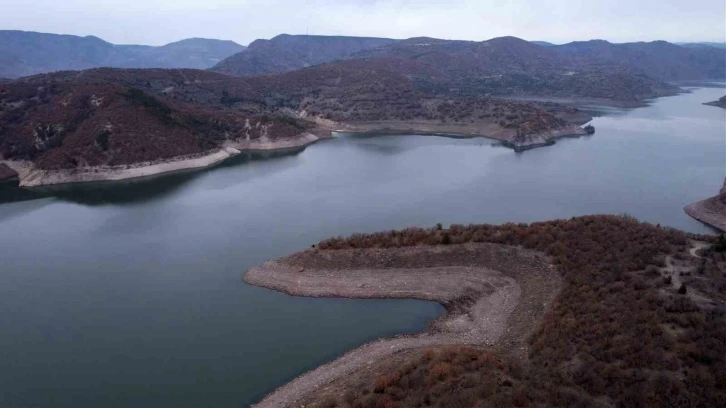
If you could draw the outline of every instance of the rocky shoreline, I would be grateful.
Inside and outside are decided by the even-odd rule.
[[[31,162],[9,161],[0,162],[0,166],[4,166],[15,173],[21,187],[34,187],[54,185],[93,182],[116,181],[148,177],[164,174],[201,169],[214,166],[245,151],[267,151],[282,150],[307,146],[331,136],[308,133],[304,133],[295,138],[272,140],[268,139],[247,141],[227,142],[220,148],[200,155],[178,157],[162,161],[141,163],[129,166],[110,166],[88,167],[72,169],[48,170],[36,168]]]
[[[407,134],[464,137],[482,137],[499,141],[505,146],[518,152],[555,144],[557,138],[584,136],[589,134],[584,128],[573,124],[561,128],[528,135],[518,135],[514,129],[505,129],[494,123],[470,124],[445,124],[433,122],[417,121],[406,122],[396,121],[341,124],[330,125],[333,132],[337,133],[381,135],[381,134],[394,135]]]
[[[207,168],[218,164],[245,151],[271,151],[305,147],[323,139],[331,138],[334,133],[369,134],[408,134],[466,137],[483,137],[496,140],[518,152],[544,146],[553,145],[557,138],[588,135],[587,131],[580,126],[572,125],[542,133],[522,136],[512,129],[507,129],[491,123],[467,124],[449,124],[415,121],[410,122],[392,121],[342,124],[329,121],[325,123],[318,123],[319,127],[313,132],[304,133],[295,138],[273,140],[265,138],[250,140],[227,141],[218,149],[200,155],[177,157],[170,159],[124,166],[103,166],[50,170],[36,168],[32,162],[7,160],[0,162],[8,171],[0,171],[0,180],[18,180],[21,187],[35,187],[53,185],[124,180],[148,177],[169,173]]]
[[[718,107],[725,109],[726,109],[726,96],[722,96],[719,100],[703,103],[703,105]]]
[[[569,126],[569,127],[531,135],[516,136],[509,140],[503,142],[504,145],[511,148],[517,152],[520,152],[540,147],[552,145],[556,143],[556,139],[567,137],[574,137],[585,136],[591,134],[586,130],[578,126]]]
[[[518,101],[533,102],[548,102],[577,107],[594,107],[598,106],[627,109],[637,108],[649,106],[650,102],[654,99],[662,97],[673,96],[688,92],[687,90],[681,89],[677,91],[660,91],[652,94],[641,99],[627,100],[600,98],[596,98],[577,96],[553,96],[531,95],[510,95],[494,96],[494,98]]]
[[[280,407],[294,406],[307,395],[335,380],[396,354],[425,347],[452,345],[500,346],[524,354],[526,350],[525,337],[535,326],[561,288],[561,279],[546,257],[534,251],[493,244],[464,244],[444,246],[424,246],[400,248],[340,250],[307,250],[281,259],[270,261],[246,271],[244,281],[253,285],[276,290],[293,296],[363,298],[409,298],[437,301],[447,309],[447,315],[435,320],[427,331],[418,334],[374,341],[349,352],[335,360],[304,374],[265,397],[256,407]]]
[[[726,178],[724,184],[718,195],[689,205],[684,208],[685,212],[690,216],[723,232],[726,232]]]
[[[18,178],[18,173],[14,170],[8,166],[2,163],[0,163],[0,182],[12,181]]]

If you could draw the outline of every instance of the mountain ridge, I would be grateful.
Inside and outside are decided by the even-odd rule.
[[[592,58],[599,61],[631,66],[640,70],[645,74],[654,78],[667,81],[714,79],[726,79],[726,52],[713,47],[689,48],[664,41],[636,42],[615,44],[604,40],[590,40],[588,41],[576,41],[565,44],[547,47],[566,55]]]
[[[257,40],[246,50],[222,61],[210,70],[237,76],[249,76],[282,73],[343,59],[356,58],[396,57],[427,59],[437,56],[440,60],[436,64],[451,67],[458,65],[459,71],[465,65],[477,73],[488,72],[492,75],[506,75],[515,72],[525,72],[529,75],[541,73],[541,69],[546,68],[551,75],[554,71],[565,72],[595,71],[645,76],[662,81],[717,79],[726,76],[726,54],[713,47],[690,48],[662,41],[640,42],[616,44],[603,40],[577,41],[560,45],[527,41],[511,36],[498,37],[483,41],[447,40],[424,37],[416,37],[400,40],[358,37],[338,37],[291,35],[283,34],[268,40]],[[340,40],[352,44],[358,41],[375,40],[371,43],[350,47],[338,43],[335,52],[321,51],[322,44],[333,44]],[[526,65],[540,70],[527,69]],[[326,55],[316,55],[320,51]],[[488,43],[489,49],[484,48]]]
[[[54,34],[15,30],[0,30],[0,77],[14,78],[57,71],[89,69],[104,66],[124,68],[192,68],[203,69],[208,68],[229,56],[246,48],[232,41],[196,38],[185,39],[160,46],[136,45],[116,45],[94,36],[79,36],[63,34]]]
[[[425,132],[438,132],[442,129],[468,135],[486,135],[506,142],[514,148],[525,145],[529,148],[549,144],[557,137],[584,133],[574,122],[584,123],[591,118],[563,106],[429,93],[415,82],[420,78],[446,79],[445,75],[423,64],[407,59],[374,60],[354,59],[312,67],[284,74],[250,77],[233,77],[209,71],[186,69],[132,69],[102,68],[37,75],[0,84],[0,154],[6,160],[31,163],[38,170],[55,171],[129,165],[203,154],[223,148],[282,141],[277,144],[295,144],[328,136],[334,130],[365,125],[367,130],[387,127],[392,123],[412,123],[405,130],[418,126]]]
[[[213,71],[238,76],[248,76],[283,73],[341,59],[354,52],[375,47],[393,42],[393,39],[370,37],[329,36],[299,35],[281,34],[271,39],[259,39],[254,41],[243,51],[231,56],[209,69]]]

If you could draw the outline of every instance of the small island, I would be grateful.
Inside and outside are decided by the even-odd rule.
[[[724,97],[719,98],[719,100],[710,102],[703,103],[703,105],[713,106],[722,108],[726,109],[726,96],[722,96]]]

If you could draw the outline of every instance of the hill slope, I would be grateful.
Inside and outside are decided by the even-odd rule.
[[[601,40],[593,40],[581,42],[573,42],[548,48],[569,56],[578,56],[615,64],[631,66],[654,78],[669,81],[709,79],[721,79],[726,78],[726,50],[713,47],[685,47],[662,41],[614,44]]]
[[[719,100],[704,103],[704,105],[719,107],[726,109],[726,96],[724,96],[718,99]]]
[[[415,228],[327,239],[309,250],[265,264],[296,266],[287,280],[272,274],[268,287],[300,296],[317,268],[326,270],[328,279],[313,288],[324,297],[329,286],[340,292],[348,289],[408,292],[410,297],[424,298],[443,286],[431,285],[417,293],[415,283],[400,287],[400,267],[412,283],[422,281],[428,272],[440,275],[445,267],[477,267],[483,264],[520,282],[522,300],[506,320],[509,326],[503,339],[486,342],[471,341],[463,327],[477,320],[477,312],[463,314],[455,325],[433,323],[426,334],[432,338],[450,329],[461,334],[455,343],[477,347],[450,347],[452,342],[439,341],[440,346],[412,344],[412,348],[382,357],[363,355],[355,369],[320,387],[303,388],[305,378],[321,378],[327,371],[303,375],[266,397],[255,407],[284,406],[329,407],[389,406],[476,407],[722,407],[726,397],[723,381],[726,375],[726,329],[724,317],[726,254],[726,241],[712,236],[692,236],[676,230],[642,223],[628,217],[600,215],[526,224],[480,225],[453,225],[449,228]],[[562,277],[562,286],[551,303],[544,303],[536,291],[529,291],[523,277],[534,278],[523,259],[544,260]],[[382,265],[373,284],[359,278],[362,259],[368,272]],[[462,298],[466,305],[475,304],[476,284],[469,283]],[[510,258],[504,262],[483,243],[497,244]],[[340,361],[379,342],[372,342],[320,368],[336,367]],[[463,312],[455,302],[446,302],[450,315]],[[542,252],[538,257],[524,258],[527,249]],[[527,323],[542,316],[531,331]],[[532,288],[546,288],[537,281]],[[508,297],[506,305],[519,301]],[[537,308],[520,314],[527,307]]]
[[[392,43],[393,39],[358,37],[327,36],[293,35],[282,34],[269,40],[257,40],[250,44],[246,50],[228,58],[211,68],[212,71],[238,76],[250,76],[254,75],[282,73],[341,59],[351,54],[362,50],[369,49]]]
[[[288,118],[282,120],[230,110],[217,110],[151,94],[141,89],[128,86],[117,73],[126,72],[137,81],[149,84],[162,78],[178,78],[180,83],[190,80],[224,81],[224,76],[203,71],[185,70],[142,70],[128,71],[109,69],[91,71],[65,72],[29,77],[0,85],[0,155],[7,159],[28,160],[40,169],[70,169],[97,166],[129,165],[190,155],[198,155],[218,148],[226,141],[289,138],[301,134],[310,127],[308,123]]]
[[[352,58],[405,58],[414,60],[443,72],[449,80],[435,86],[437,92],[445,91],[444,87],[456,88],[457,92],[466,94],[529,95],[552,97],[583,97],[635,102],[643,99],[675,93],[677,88],[650,77],[634,67],[623,64],[615,64],[576,55],[572,56],[556,51],[556,46],[544,47],[513,37],[501,37],[482,42],[460,41],[448,41],[425,39],[410,39],[372,50],[356,53]]]
[[[465,97],[452,92],[445,95],[432,94],[418,84],[419,80],[445,80],[446,76],[426,65],[407,59],[356,59],[327,64],[279,75],[239,78],[201,70],[124,69],[101,68],[78,72],[63,72],[34,76],[0,84],[0,155],[6,159],[31,161],[35,167],[45,169],[68,169],[135,164],[198,154],[233,144],[259,140],[298,139],[312,128],[323,125],[328,131],[366,123],[373,130],[404,124],[406,129],[491,136],[516,145],[536,146],[550,143],[550,137],[584,133],[579,127],[570,125],[566,119],[586,122],[590,117],[561,106]]]
[[[6,30],[0,32],[0,77],[14,78],[42,73],[66,70],[80,70],[104,66],[134,68],[191,68],[204,69],[210,67],[225,58],[244,49],[241,45],[228,41],[201,39],[188,39],[158,47],[134,45],[115,45],[92,36],[84,37]]]

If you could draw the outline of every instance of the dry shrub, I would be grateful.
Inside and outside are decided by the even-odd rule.
[[[626,216],[588,216],[533,224],[473,225],[453,225],[445,231],[451,243],[482,242],[520,246],[544,252],[551,257],[564,279],[564,286],[552,306],[529,340],[530,352],[528,361],[518,366],[483,351],[464,347],[439,350],[428,349],[402,375],[401,381],[407,384],[403,406],[415,406],[420,403],[436,406],[457,406],[465,401],[450,398],[466,390],[474,390],[475,399],[494,406],[524,406],[533,403],[555,406],[592,406],[596,400],[607,400],[620,407],[700,406],[705,407],[726,406],[726,324],[723,307],[701,308],[687,296],[664,290],[664,283],[656,267],[664,265],[666,256],[680,254],[675,258],[690,259],[686,252],[689,237],[716,243],[715,237],[688,235],[679,231],[643,223]],[[405,230],[327,239],[319,244],[320,249],[335,249],[427,245],[443,233],[437,229],[409,228]],[[714,298],[723,297],[726,283],[721,252],[705,249],[700,273],[684,277]]]

